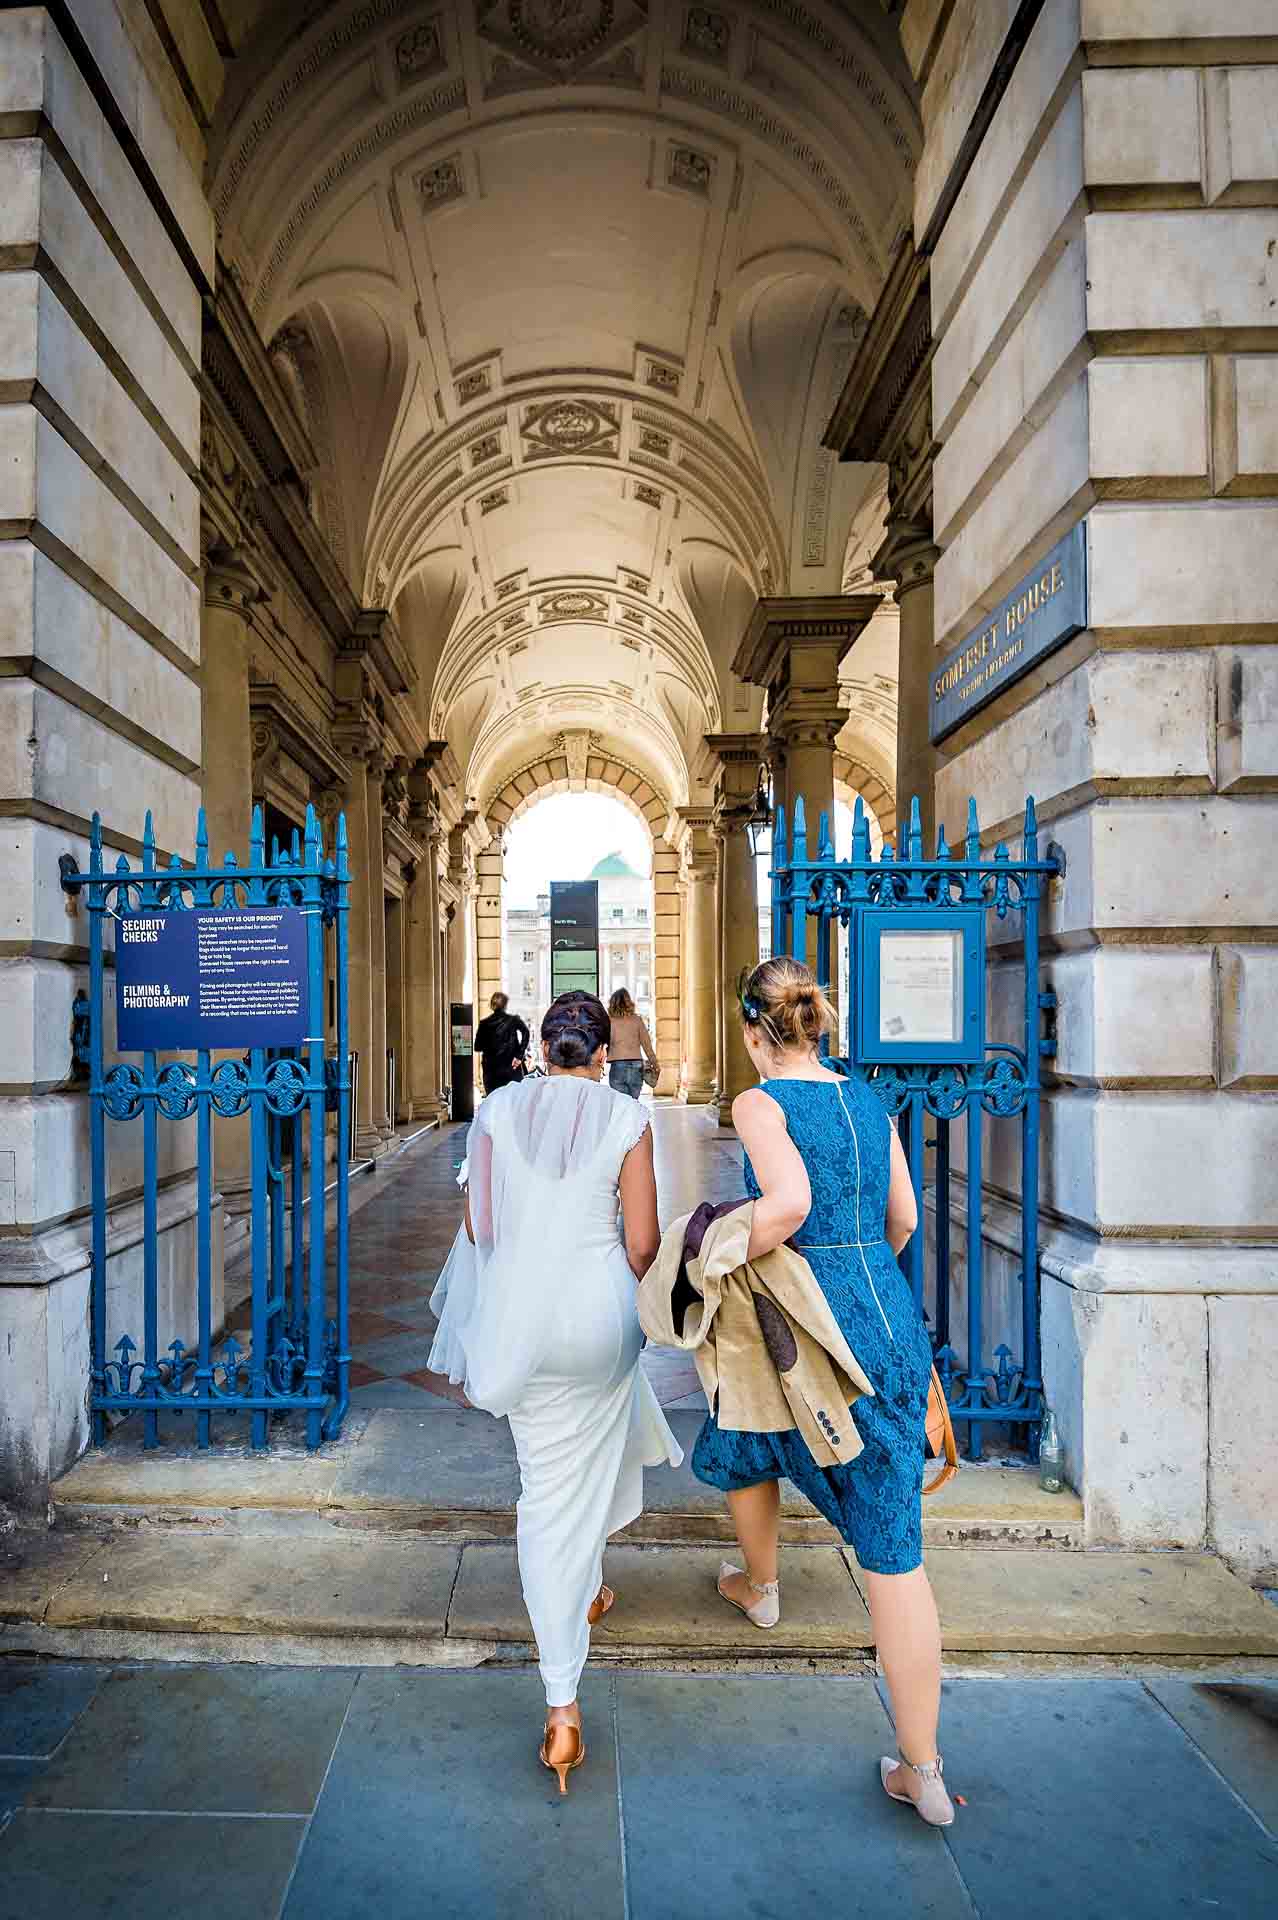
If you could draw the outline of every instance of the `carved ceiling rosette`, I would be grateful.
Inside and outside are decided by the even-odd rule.
[[[521,430],[526,458],[533,458],[576,453],[587,453],[615,457],[618,450],[618,424],[615,409],[605,403],[583,398],[569,397],[538,403],[524,410]]]
[[[542,596],[538,604],[538,613],[542,622],[569,620],[606,620],[608,616],[608,602],[605,596],[585,590],[564,590]]]
[[[494,50],[489,67],[488,91],[492,93],[546,82],[559,83],[579,77],[638,85],[641,71],[635,48],[624,45],[647,25],[647,0],[479,0],[478,25],[480,38]]]

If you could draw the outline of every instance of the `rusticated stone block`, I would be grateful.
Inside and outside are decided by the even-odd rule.
[[[1223,1084],[1239,1088],[1266,1088],[1278,1086],[1278,952],[1270,946],[1236,946],[1220,948],[1220,1071]]]
[[[1222,356],[1217,363],[1214,402],[1215,464],[1216,491],[1227,496],[1278,494],[1278,355]]]
[[[1049,1396],[1061,1424],[1070,1477],[1083,1496],[1088,1544],[1195,1548],[1205,1543],[1207,1508],[1207,1307],[1203,1297],[1180,1295],[1099,1294],[1064,1285],[1049,1275],[1042,1290],[1043,1370]]]
[[[1207,192],[1211,202],[1229,204],[1272,203],[1278,184],[1278,64],[1214,68],[1204,73],[1207,107]]]
[[[1253,791],[1278,787],[1278,649],[1256,646],[1218,655],[1219,684],[1218,785],[1222,791]]]
[[[1265,1584],[1278,1584],[1278,1509],[1268,1477],[1260,1464],[1278,1458],[1278,1396],[1273,1389],[1274,1352],[1278,1337],[1278,1291],[1264,1296],[1209,1297],[1209,1398],[1208,1543],[1241,1573]]]
[[[1085,179],[1089,187],[1150,187],[1192,189],[1195,195],[1201,192],[1202,146],[1199,75],[1191,68],[1124,68],[1092,69],[1083,75]]]
[[[1097,483],[1111,483],[1124,494],[1166,496],[1169,491],[1203,494],[1209,491],[1207,363],[1203,356],[1092,360],[1087,370],[1089,402],[1088,420],[1090,473]]]
[[[1271,247],[1278,229],[1272,209],[1220,208],[1207,211],[1093,213],[1086,216],[1089,326],[1094,335],[1119,334],[1133,349],[1166,347],[1168,333],[1196,336],[1204,330],[1272,333],[1278,302],[1278,250]]]

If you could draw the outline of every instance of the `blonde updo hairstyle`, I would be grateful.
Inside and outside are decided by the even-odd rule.
[[[769,1044],[780,1051],[815,1051],[823,1035],[835,1029],[836,1017],[832,1004],[808,967],[793,958],[780,956],[759,964],[743,979],[739,991],[743,1020],[747,1026],[760,1031]]]

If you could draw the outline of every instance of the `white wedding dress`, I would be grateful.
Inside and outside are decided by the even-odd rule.
[[[548,1707],[573,1702],[589,1647],[588,1607],[600,1589],[605,1539],[643,1511],[643,1467],[679,1463],[683,1456],[638,1361],[642,1342],[635,1302],[636,1281],[627,1260],[619,1219],[619,1178],[623,1162],[649,1124],[643,1105],[601,1083],[565,1074],[515,1083],[490,1093],[479,1109],[468,1139],[470,1211],[476,1239],[472,1250],[463,1229],[442,1277],[442,1318],[428,1365],[462,1383],[473,1404],[510,1419],[523,1485],[516,1515],[521,1585],[537,1642]]]

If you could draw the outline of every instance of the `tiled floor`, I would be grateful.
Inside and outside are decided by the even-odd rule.
[[[445,1920],[796,1920],[803,1914],[1021,1920],[1028,1907],[1051,1920],[1165,1920],[1169,1914],[1211,1913],[1217,1920],[1257,1920],[1278,1910],[1278,1683],[1016,1677],[952,1680],[944,1701],[950,1784],[966,1803],[945,1836],[881,1796],[876,1760],[893,1742],[880,1690],[870,1678],[587,1673],[582,1694],[588,1756],[562,1801],[535,1756],[542,1707],[536,1673],[219,1667],[107,1668],[5,1662],[0,1677],[0,1920],[149,1920],[212,1912],[242,1920]]]
[[[425,1366],[436,1324],[428,1303],[462,1217],[462,1201],[455,1179],[465,1151],[465,1130],[459,1127],[434,1133],[371,1176],[383,1189],[352,1217],[350,1233],[351,1406],[356,1407],[407,1407],[425,1411],[447,1410],[457,1404],[460,1392]],[[717,1200],[743,1192],[739,1148],[730,1136],[721,1135],[704,1112],[663,1102],[653,1109],[660,1210],[663,1223],[708,1197]],[[662,1403],[673,1408],[704,1409],[692,1360],[672,1353],[653,1354],[644,1360]],[[247,1300],[230,1315],[231,1328],[241,1333],[250,1322]]]

